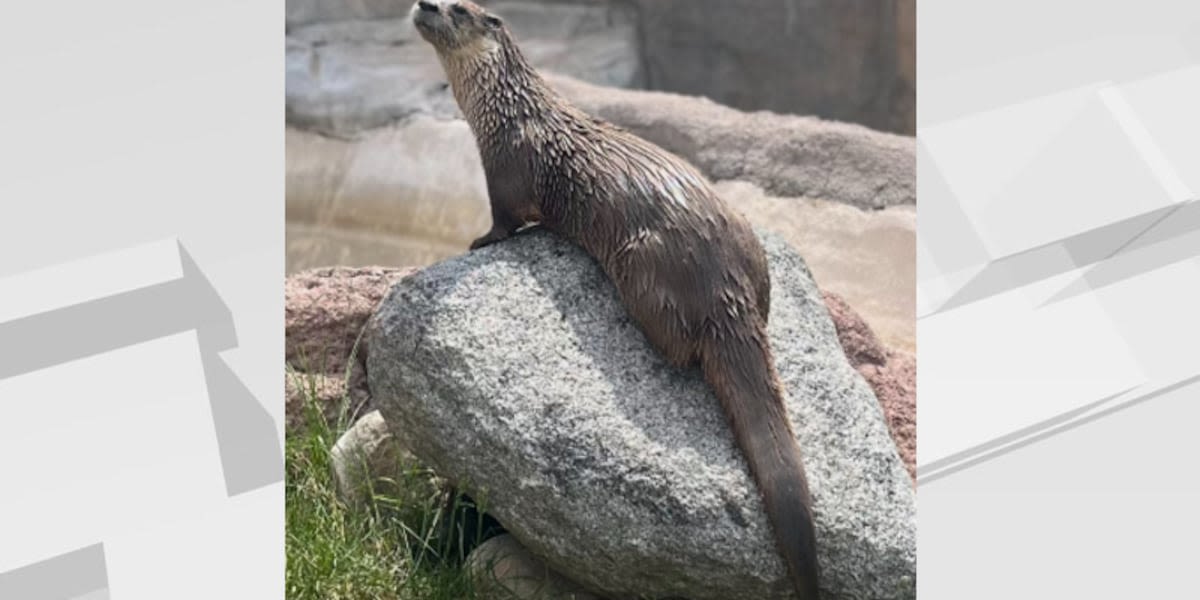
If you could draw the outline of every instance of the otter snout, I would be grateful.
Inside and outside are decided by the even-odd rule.
[[[417,29],[426,40],[437,45],[437,40],[433,37],[445,27],[444,19],[439,0],[419,0],[414,3],[410,12],[411,19]]]
[[[488,47],[494,43],[494,38],[502,29],[502,23],[499,18],[487,13],[473,3],[463,0],[417,0],[412,6],[410,13],[411,19],[420,35],[440,52],[454,52],[467,47]]]

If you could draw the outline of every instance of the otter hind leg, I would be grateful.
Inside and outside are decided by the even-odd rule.
[[[610,277],[616,285],[622,304],[651,344],[671,365],[678,367],[690,366],[698,360],[701,340],[698,324],[704,322],[695,309],[694,302],[680,301],[680,295],[671,293],[662,287],[642,285],[643,281],[631,281],[627,279]]]
[[[699,355],[700,340],[686,327],[675,319],[671,311],[645,311],[629,310],[650,343],[674,367],[686,367],[695,363]]]

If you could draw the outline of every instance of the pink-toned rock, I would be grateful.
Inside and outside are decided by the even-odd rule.
[[[336,424],[347,396],[346,380],[342,377],[291,371],[285,374],[285,400],[286,432],[295,433],[304,429],[310,422],[309,403],[313,406],[328,425]],[[367,394],[356,394],[360,407],[350,406],[349,417],[366,402]]]
[[[285,312],[286,360],[295,369],[311,373],[344,374],[348,360],[363,327],[376,306],[393,284],[417,269],[412,268],[360,267],[329,267],[309,270],[289,276],[285,284]],[[363,355],[364,349],[360,348],[359,355]]]
[[[887,418],[890,431],[910,475],[915,479],[916,441],[916,360],[911,354],[889,350],[885,365],[862,364],[856,367],[874,390]]]
[[[915,477],[916,441],[916,362],[914,357],[906,353],[889,350],[882,346],[873,332],[863,319],[838,295],[828,292],[822,292],[824,301],[834,323],[840,342],[849,361],[863,376],[872,388],[886,415],[890,432],[911,477]]]
[[[379,302],[394,283],[417,269],[413,268],[360,267],[329,267],[309,270],[289,276],[285,283],[285,360],[297,372],[288,374],[286,386],[286,418],[288,431],[300,430],[307,421],[306,398],[315,401],[326,421],[334,423],[345,403],[349,403],[347,417],[352,418],[369,411],[369,394],[366,384],[365,363],[366,351],[365,344],[355,349],[361,330]],[[353,354],[353,368],[347,368]]]
[[[842,297],[831,292],[823,291],[822,295],[829,313],[835,324],[840,342],[847,357],[855,367],[865,364],[882,365],[887,361],[886,351],[868,325],[846,302]]]

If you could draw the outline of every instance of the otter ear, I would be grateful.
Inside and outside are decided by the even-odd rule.
[[[495,16],[489,14],[484,16],[484,22],[489,28],[494,29],[499,29],[503,24],[502,20]]]

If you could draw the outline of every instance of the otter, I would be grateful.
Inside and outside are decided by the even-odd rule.
[[[766,333],[770,283],[765,251],[745,217],[727,206],[697,169],[673,154],[625,130],[582,112],[551,89],[525,59],[501,18],[468,1],[419,0],[410,13],[419,34],[434,47],[449,80],[451,90],[474,135],[483,162],[493,222],[489,232],[470,243],[473,250],[497,243],[534,224],[578,244],[597,261],[614,285],[623,304],[653,346],[677,368],[697,363],[721,404],[760,493],[778,547],[798,595],[807,600],[817,599],[819,574],[810,495],[799,449],[785,406]]]

